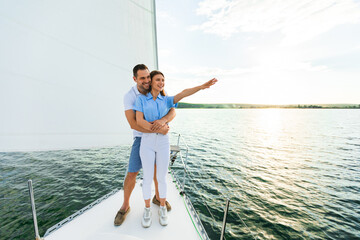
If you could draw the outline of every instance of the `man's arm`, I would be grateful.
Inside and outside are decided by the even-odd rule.
[[[175,108],[171,108],[167,114],[162,118],[153,122],[151,130],[156,131],[157,131],[166,125],[174,119],[176,115]]]
[[[152,126],[153,125],[144,119],[144,115],[143,112],[137,111],[136,112],[136,121],[138,126],[145,129],[149,131],[151,131]]]
[[[125,115],[129,124],[131,128],[132,129],[140,132],[147,133],[152,133],[153,131],[148,130],[139,126],[136,121],[136,117],[135,112],[131,109],[125,111]]]
[[[154,133],[152,132],[160,133],[165,135],[169,131],[169,127],[166,125],[156,131],[154,131],[148,130],[138,125],[136,120],[136,116],[135,112],[131,109],[125,111],[125,115],[129,124],[131,128],[137,131],[144,133]]]

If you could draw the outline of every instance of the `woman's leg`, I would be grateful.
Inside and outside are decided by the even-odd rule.
[[[166,199],[167,193],[167,184],[166,180],[170,155],[170,150],[169,137],[166,135],[159,135],[156,155],[156,159],[157,171],[156,171],[159,188],[160,205],[165,206]]]
[[[152,147],[153,142],[151,136],[143,136],[141,142],[140,150],[140,154],[143,170],[143,184],[142,189],[143,193],[143,197],[145,201],[145,205],[146,207],[150,207],[151,192],[151,186],[153,179],[154,173],[155,153]]]

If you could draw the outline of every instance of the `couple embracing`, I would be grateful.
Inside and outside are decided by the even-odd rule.
[[[142,189],[145,206],[142,221],[142,226],[146,228],[151,226],[152,220],[150,204],[151,196],[151,186],[153,179],[155,186],[155,195],[152,200],[153,203],[160,206],[159,213],[159,223],[165,227],[168,223],[168,213],[171,209],[171,205],[166,201],[167,189],[166,177],[167,173],[170,156],[169,129],[168,123],[173,120],[176,114],[174,109],[179,101],[185,97],[192,95],[200,90],[208,88],[216,83],[217,79],[213,79],[197,87],[186,89],[174,96],[167,96],[164,91],[165,81],[164,74],[156,70],[150,73],[149,69],[143,64],[138,64],[133,69],[133,78],[136,84],[125,94],[124,101],[125,115],[130,126],[133,130],[134,140],[129,160],[128,171],[124,183],[124,201],[114,220],[114,224],[117,226],[122,224],[130,210],[130,196],[135,186],[137,173],[143,168],[143,180]]]

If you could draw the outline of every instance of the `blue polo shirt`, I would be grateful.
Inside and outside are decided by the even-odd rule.
[[[135,102],[133,109],[137,111],[143,112],[145,120],[149,122],[154,122],[152,121],[158,120],[165,116],[169,111],[172,108],[177,106],[177,104],[174,104],[174,97],[172,96],[163,96],[159,94],[154,102],[153,97],[151,93],[150,92],[146,95],[142,94],[138,96]]]

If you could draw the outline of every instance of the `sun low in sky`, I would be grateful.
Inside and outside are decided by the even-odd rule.
[[[315,0],[269,0],[265,1],[243,0],[205,0],[201,1],[185,0],[180,2],[157,0],[157,26],[159,57],[159,68],[165,73],[167,91],[172,95],[183,89],[215,77],[220,80],[216,87],[187,99],[187,102],[202,103],[242,103],[265,104],[289,104],[360,103],[360,0]]]

